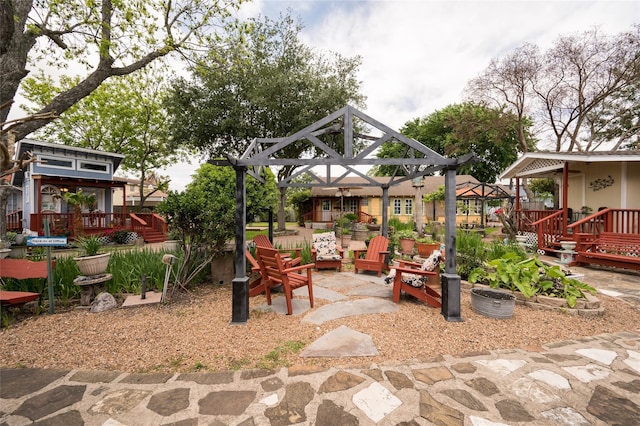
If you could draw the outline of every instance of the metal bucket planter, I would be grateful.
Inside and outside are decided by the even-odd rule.
[[[482,288],[473,288],[471,291],[471,304],[474,311],[488,317],[503,319],[510,318],[513,314],[515,303],[515,296],[512,294],[498,290]]]

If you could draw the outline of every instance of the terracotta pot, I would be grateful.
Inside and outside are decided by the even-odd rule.
[[[408,254],[413,253],[413,252],[415,245],[415,241],[414,239],[406,238],[400,238],[399,241],[401,252],[404,253]]]
[[[424,258],[428,257],[432,254],[434,250],[439,250],[441,244],[437,243],[426,243],[416,242],[417,250],[419,255]]]

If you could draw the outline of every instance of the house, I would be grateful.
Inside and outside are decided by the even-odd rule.
[[[144,185],[144,194],[148,196],[144,202],[144,206],[140,207],[141,199],[139,193],[140,179],[134,179],[115,177],[114,180],[124,182],[126,186],[122,188],[114,188],[114,212],[133,212],[140,211],[148,213],[154,211],[156,206],[161,202],[165,201],[167,197],[167,193],[162,191],[154,191],[155,186],[148,183]],[[126,200],[126,210],[123,210],[123,200]]]
[[[313,187],[311,191],[311,199],[306,207],[307,212],[304,216],[304,221],[310,221],[316,224],[334,223],[343,213],[354,213],[358,215],[358,221],[365,223],[380,222],[382,218],[383,199],[381,187],[364,186],[365,180],[359,177],[347,177],[341,180],[340,188]],[[417,200],[422,200],[422,196],[437,191],[439,187],[444,186],[444,176],[425,176],[422,180],[416,181],[407,180],[389,187],[388,194],[389,198],[388,217],[397,217],[403,222],[412,221],[416,222]],[[461,195],[458,199],[458,208],[456,212],[456,223],[478,224],[482,223],[485,202],[487,197],[479,196],[477,188],[474,192],[465,192],[464,188],[475,188],[482,187],[481,183],[470,175],[456,175],[457,190]],[[436,200],[422,203],[423,221],[434,221],[443,223],[445,214],[443,202]],[[390,178],[386,177],[373,177],[382,185],[388,182]],[[510,199],[508,195],[504,195],[500,200]],[[503,188],[504,194],[508,194],[507,190]]]
[[[621,237],[627,235],[637,236],[639,232],[640,210],[640,198],[637,194],[640,190],[640,151],[636,151],[557,152],[531,152],[525,154],[504,171],[500,178],[517,180],[515,222],[518,231],[532,233],[534,238],[531,242],[537,245],[538,249],[551,252],[560,251],[560,240],[578,240],[578,252],[581,246],[586,247],[581,241],[595,241],[602,232],[614,233]],[[520,202],[520,180],[528,178],[553,178],[560,187],[559,205],[561,210],[526,210]]]
[[[94,205],[82,207],[83,222],[86,233],[99,233],[117,227],[133,230],[150,238],[157,238],[156,231],[162,232],[162,225],[140,217],[132,217],[122,213],[114,213],[114,191],[119,188],[122,199],[126,199],[126,183],[113,177],[125,155],[28,139],[23,139],[17,143],[15,151],[16,158],[19,158],[28,151],[38,160],[12,175],[11,184],[21,189],[21,193],[14,202],[13,209],[9,209],[8,228],[19,231],[25,228],[43,235],[45,231],[45,220],[49,222],[51,235],[65,234],[72,237],[73,208],[66,203],[63,194],[80,190],[87,194],[93,194],[96,201]]]

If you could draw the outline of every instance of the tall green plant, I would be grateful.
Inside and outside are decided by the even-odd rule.
[[[465,280],[473,270],[481,266],[487,259],[487,251],[480,235],[474,232],[470,232],[458,231],[456,240],[457,262],[457,270],[459,275]]]

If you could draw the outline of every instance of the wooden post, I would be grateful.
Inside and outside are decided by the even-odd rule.
[[[246,241],[245,233],[246,225],[246,168],[234,166],[236,173],[236,188],[235,192],[236,198],[236,224],[235,241],[236,245],[235,252],[235,277],[232,282],[232,324],[241,324],[246,323],[249,317],[249,277],[246,276],[246,259],[245,255]]]

